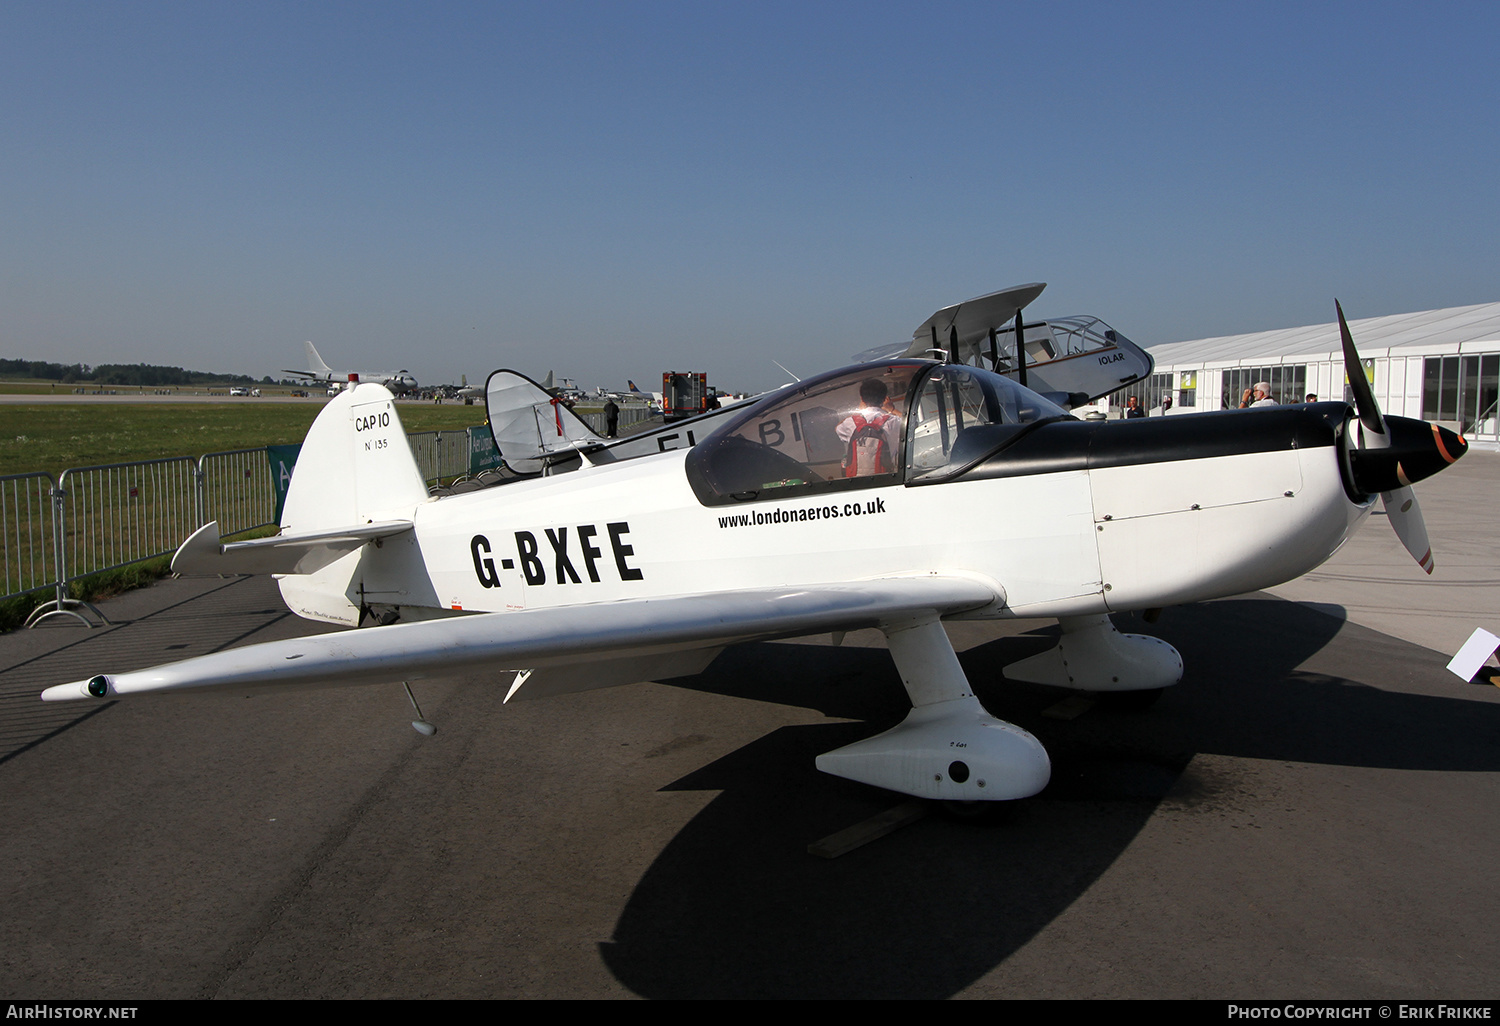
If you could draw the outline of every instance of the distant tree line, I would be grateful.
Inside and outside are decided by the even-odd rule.
[[[153,387],[206,385],[220,383],[275,384],[270,376],[257,380],[247,375],[222,374],[185,370],[181,368],[146,364],[125,365],[107,364],[91,367],[86,364],[64,364],[39,361],[0,359],[0,378],[32,378],[70,384],[77,383]]]

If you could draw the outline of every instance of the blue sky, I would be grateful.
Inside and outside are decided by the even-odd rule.
[[[1049,282],[1031,314],[1096,313],[1143,345],[1331,320],[1335,294],[1353,317],[1499,300],[1500,4],[1244,3],[129,3],[5,0],[0,14],[0,356],[90,363],[143,361],[257,375],[300,366],[306,338],[335,366],[411,370],[421,381],[478,380],[497,366],[574,376],[584,385],[655,381],[664,368],[704,370],[721,386],[757,389],[782,383],[773,359],[804,375],[839,365],[859,349],[904,338],[937,307],[1023,281]]]

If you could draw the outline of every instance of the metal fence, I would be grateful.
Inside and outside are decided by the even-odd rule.
[[[38,608],[30,622],[58,612],[84,619],[72,609],[85,605],[68,598],[69,585],[81,577],[172,553],[196,528],[215,520],[223,537],[277,525],[277,489],[266,447],[205,454],[197,459],[183,457],[66,469],[57,480],[43,472],[0,477],[0,601],[51,588],[56,597]],[[431,483],[465,476],[469,468],[470,446],[467,430],[411,433],[407,438],[424,479]]]
[[[201,524],[197,462],[187,457],[68,469],[60,477],[56,494],[62,541],[59,573],[61,582],[162,555],[173,550]]]
[[[59,573],[57,521],[54,512],[55,481],[49,473],[32,473],[0,477],[0,558],[2,575],[0,582],[6,598],[56,585]]]
[[[470,445],[468,432],[462,428],[457,430],[409,433],[407,437],[415,460],[425,480],[429,485],[468,475],[470,463]]]
[[[231,535],[275,524],[277,519],[277,489],[265,448],[206,453],[198,462],[201,524],[217,520],[221,535]]]

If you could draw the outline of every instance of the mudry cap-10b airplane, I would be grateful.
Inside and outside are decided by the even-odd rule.
[[[1090,691],[1151,693],[1181,680],[1179,653],[1157,638],[1117,633],[1108,615],[1248,592],[1294,578],[1328,559],[1381,496],[1401,539],[1430,573],[1425,531],[1409,486],[1462,456],[1467,443],[1439,426],[1381,415],[1339,310],[1354,409],[1337,402],[1106,423],[1079,421],[1064,410],[1150,373],[1150,357],[1093,317],[1023,324],[1019,311],[1044,288],[1037,283],[939,310],[907,343],[864,354],[866,362],[791,384],[758,400],[617,442],[600,439],[536,385],[515,372],[497,371],[486,385],[491,424],[506,460],[530,473],[481,490],[432,498],[412,458],[388,390],[365,382],[332,400],[309,429],[276,538],[224,544],[211,523],[185,541],[173,562],[179,572],[276,572],[285,601],[299,616],[371,628],[263,644],[48,688],[44,700],[101,699],[203,689],[238,695],[290,687],[406,682],[486,667],[510,681],[507,700],[697,673],[731,643],[875,627],[883,632],[914,708],[897,728],[817,757],[819,769],[901,793],[960,802],[1018,799],[1041,791],[1051,775],[1048,754],[1028,732],[990,716],[973,695],[943,627],[943,619],[1057,617],[1063,630],[1056,647],[1005,667],[1006,677]]]

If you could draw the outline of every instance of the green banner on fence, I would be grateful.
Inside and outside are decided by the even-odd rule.
[[[469,464],[468,473],[471,477],[485,470],[499,470],[502,464],[501,455],[496,446],[488,424],[468,428],[469,452]]]
[[[271,445],[266,448],[273,484],[276,494],[275,520],[280,523],[287,492],[302,444],[298,443],[293,445]]]

